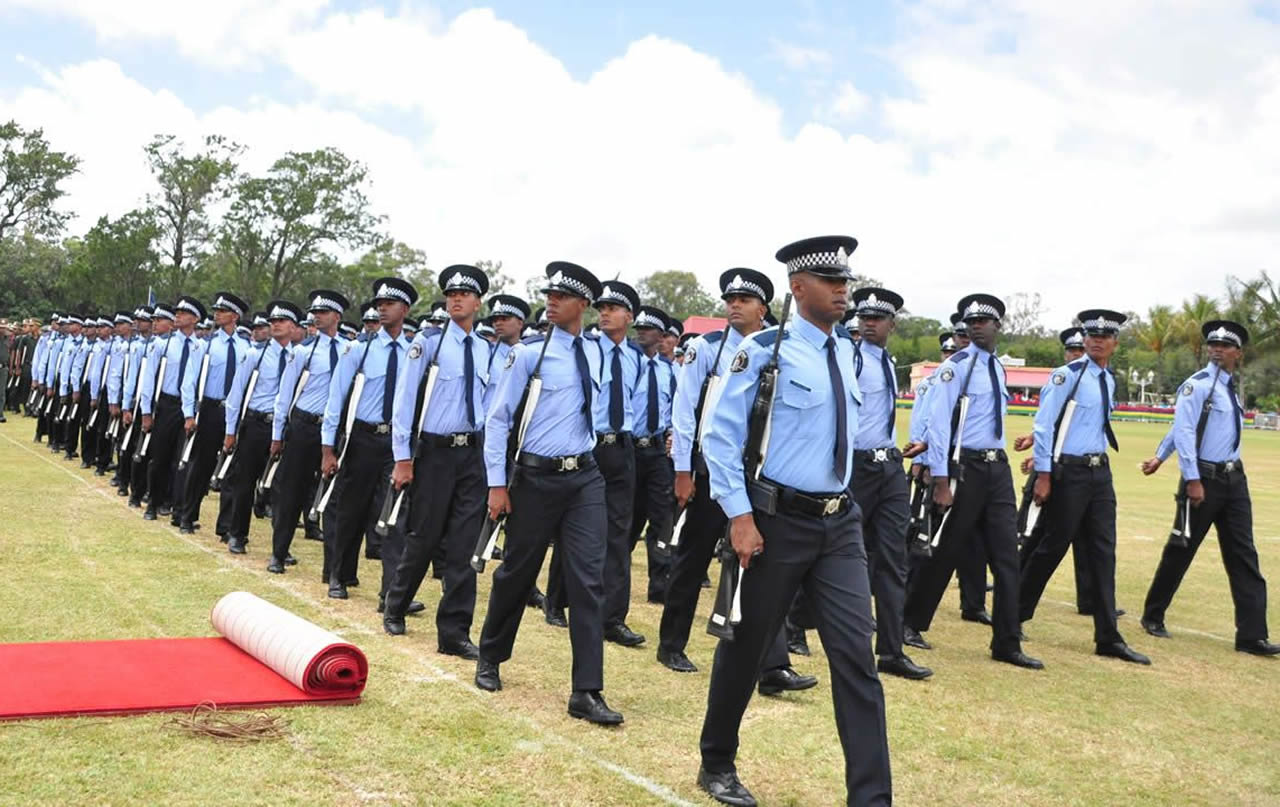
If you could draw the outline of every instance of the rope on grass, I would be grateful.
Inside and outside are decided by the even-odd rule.
[[[219,710],[215,702],[205,701],[193,708],[191,713],[174,717],[165,723],[165,727],[196,735],[234,742],[246,743],[280,739],[286,737],[287,725],[282,718],[262,712],[230,714]]]

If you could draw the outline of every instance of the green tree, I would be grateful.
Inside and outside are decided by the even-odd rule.
[[[182,292],[215,233],[208,217],[209,206],[224,198],[234,174],[237,160],[242,151],[240,146],[218,135],[205,138],[202,151],[187,153],[185,144],[172,135],[158,135],[145,147],[148,163],[159,188],[158,192],[148,195],[147,200],[159,228],[158,249],[166,262],[163,273],[164,283],[157,293],[170,297]]]
[[[43,322],[53,310],[66,308],[67,296],[64,291],[70,256],[65,245],[40,238],[28,230],[0,239],[0,312],[9,317],[35,317]]]
[[[657,307],[681,322],[691,316],[718,316],[721,308],[719,301],[700,286],[694,272],[669,270],[656,272],[642,278],[635,286],[643,303]]]
[[[335,278],[334,288],[341,291],[357,306],[370,299],[372,292],[372,285],[379,277],[402,276],[416,288],[420,299],[428,303],[438,295],[438,285],[428,266],[425,253],[393,239],[384,239],[364,254],[354,263],[343,267],[340,274]]]
[[[1197,364],[1203,364],[1204,352],[1202,329],[1203,323],[1219,317],[1217,300],[1202,294],[1196,294],[1190,299],[1183,302],[1181,310],[1175,318],[1174,331],[1174,339],[1193,352]]]
[[[25,130],[12,120],[0,126],[0,240],[13,229],[21,227],[38,236],[50,236],[61,232],[70,214],[53,209],[54,205],[66,193],[59,185],[78,170],[79,158],[70,154],[53,150],[40,129]]]
[[[104,215],[76,245],[68,272],[67,291],[71,298],[92,305],[102,311],[119,308],[131,308],[146,301],[147,290],[154,282],[159,259],[152,246],[159,230],[149,210],[133,210],[112,221]]]

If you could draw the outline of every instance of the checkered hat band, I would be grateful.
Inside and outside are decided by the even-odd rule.
[[[1209,333],[1206,337],[1206,341],[1217,341],[1230,343],[1241,347],[1241,341],[1238,335],[1231,331],[1225,328],[1219,328]]]
[[[599,297],[598,302],[607,302],[619,304],[625,307],[629,310],[631,309],[631,302],[625,295],[618,291],[608,287]]]
[[[449,279],[443,291],[458,289],[473,291],[480,294],[480,282],[474,277],[461,272],[457,272]]]
[[[589,301],[594,301],[594,297],[590,289],[586,284],[571,277],[566,276],[561,273],[557,273],[557,275],[551,278],[550,283],[551,288],[560,287],[585,298]]]
[[[792,274],[803,271],[822,270],[844,272],[848,270],[847,262],[841,262],[838,252],[826,251],[797,256],[786,262],[788,274]]]
[[[407,304],[411,304],[410,298],[407,292],[397,288],[384,284],[379,289],[375,297],[380,299],[385,298],[390,298],[397,299]]]
[[[368,308],[361,317],[365,321],[376,321],[380,318],[376,308]]]
[[[1084,340],[1082,336],[1078,334],[1069,337],[1064,343],[1064,345],[1069,347],[1074,346],[1083,346]]]
[[[334,311],[340,314],[344,311],[343,306],[337,301],[321,296],[317,296],[311,301],[310,309],[325,309]]]
[[[180,301],[175,307],[176,310],[184,310],[201,317],[201,311],[193,304],[187,301]]]
[[[131,318],[128,316],[123,314],[119,314],[115,316],[114,321],[115,324],[128,324],[132,322]]]
[[[857,311],[859,314],[866,313],[882,313],[891,315],[896,314],[896,308],[891,302],[884,300],[878,300],[872,301],[868,299],[858,304]]]
[[[659,317],[647,312],[643,312],[635,319],[635,327],[653,327],[661,329],[665,328],[665,324]]]
[[[1095,330],[1118,331],[1121,323],[1103,318],[1098,318],[1083,322],[1082,327],[1086,330]]]
[[[981,317],[995,319],[1000,319],[1000,315],[995,307],[985,303],[973,302],[964,310],[963,315],[965,318],[974,317]]]
[[[758,296],[764,300],[767,296],[762,287],[749,281],[743,281],[736,284],[730,284],[723,290],[722,295],[753,295]]]
[[[166,309],[157,308],[153,314],[153,318],[157,317],[173,321],[175,321],[175,316],[173,312]]]
[[[490,313],[495,316],[514,316],[521,319],[525,318],[525,314],[519,307],[506,303],[498,303]]]
[[[270,313],[268,319],[275,319],[286,318],[296,323],[298,322],[296,316],[289,310],[285,308],[277,306]]]
[[[265,317],[259,316],[254,318],[253,322],[253,326],[256,327],[269,325],[269,320]]]
[[[64,321],[70,324],[83,324],[83,320],[79,317],[74,316],[66,317]]]
[[[233,311],[239,316],[243,316],[244,312],[241,308],[232,301],[220,295],[213,305],[214,308],[224,308]]]

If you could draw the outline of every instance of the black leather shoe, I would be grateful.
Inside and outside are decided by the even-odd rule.
[[[246,545],[247,541],[243,538],[233,536],[228,538],[228,551],[233,554],[246,554],[247,550]]]
[[[352,579],[348,580],[344,583],[348,588],[352,588],[359,587],[360,583],[358,577],[353,577]]]
[[[492,553],[492,560],[497,561],[503,560],[505,556],[503,548],[499,546],[494,546]]]
[[[788,623],[786,627],[788,651],[793,655],[810,656],[811,652],[807,644],[807,640],[805,631]]]
[[[564,609],[552,609],[546,611],[545,618],[547,624],[561,628],[567,628],[568,624],[564,613]]]
[[[717,802],[738,807],[756,807],[757,801],[739,780],[735,772],[711,773],[700,767],[697,777],[697,785]]]
[[[598,725],[612,726],[623,724],[623,714],[609,708],[603,698],[598,692],[584,691],[574,691],[568,702],[568,714],[572,717],[585,720]]]
[[[1117,619],[1126,615],[1127,613],[1126,609],[1121,608],[1117,608],[1114,613],[1114,614]]]
[[[166,505],[159,506],[158,511],[161,516],[169,516],[173,514],[173,511],[171,505]]]
[[[788,691],[799,691],[808,689],[817,685],[818,681],[817,677],[800,674],[790,667],[780,667],[762,673],[758,685],[759,694],[768,696],[775,695]]]
[[[455,656],[468,660],[479,660],[479,651],[477,646],[467,638],[459,642],[455,641],[450,642],[440,641],[438,644],[438,652],[445,655]]]
[[[923,650],[933,650],[932,645],[924,639],[920,633],[914,629],[909,627],[904,627],[904,644]]]
[[[117,477],[113,477],[109,482],[110,486],[119,488],[120,483],[120,479]]]
[[[144,512],[143,517],[144,520],[153,521],[157,520],[156,509],[148,507]]]
[[[1162,621],[1155,621],[1143,618],[1140,623],[1142,627],[1148,634],[1158,638],[1172,638],[1170,634]]]
[[[989,626],[992,624],[992,620],[988,612],[985,610],[975,612],[973,611],[961,611],[961,618],[963,621],[974,622]]]
[[[289,566],[296,566],[298,562],[296,558],[290,554],[286,554],[286,555],[283,561],[284,565]]]
[[[1145,665],[1150,665],[1151,661],[1148,657],[1135,651],[1122,641],[1113,643],[1101,644],[1096,645],[1096,655],[1115,658],[1128,662]]]
[[[411,601],[406,610],[406,615],[413,615],[421,613],[425,610],[426,606],[422,602],[415,600]]]
[[[180,527],[181,521],[179,517],[175,514],[170,517],[170,525],[176,528]]]
[[[1237,651],[1259,656],[1273,656],[1280,655],[1280,645],[1274,644],[1265,639],[1256,639],[1252,640],[1238,641],[1234,645]]]
[[[343,600],[348,599],[348,594],[346,586],[340,581],[332,578],[329,582],[328,594],[326,595],[330,598]]]
[[[130,508],[140,508],[142,503],[138,499],[131,497],[127,503]]]
[[[624,647],[635,647],[645,643],[645,637],[633,631],[624,623],[617,623],[605,626],[604,639]]]
[[[95,477],[102,477],[106,475],[106,470],[102,468],[95,468],[94,473]]]
[[[129,496],[127,486],[122,483],[117,490],[117,495],[122,497]]]
[[[270,561],[267,567],[267,572],[275,574],[284,574],[285,572],[284,564],[278,559],[273,556]]]
[[[882,673],[898,676],[911,680],[922,680],[930,677],[934,672],[930,669],[916,664],[904,654],[894,657],[883,656],[877,659],[877,670]]]
[[[384,630],[387,634],[395,636],[404,635],[406,632],[406,626],[405,621],[402,617],[388,616],[384,616],[383,623]]]
[[[669,669],[677,672],[686,673],[697,672],[698,668],[691,661],[683,651],[667,651],[659,648],[657,652],[657,660]]]
[[[1010,664],[1018,667],[1035,670],[1040,670],[1044,667],[1043,663],[1039,660],[1029,656],[1019,650],[1011,653],[992,653],[992,658],[997,661]]]
[[[190,535],[194,534],[194,526],[189,522],[183,521],[178,524],[178,528],[181,534]]]
[[[499,664],[488,662],[481,658],[477,662],[477,667],[475,677],[475,685],[484,691],[494,692],[502,689],[502,684],[499,673]]]
[[[535,608],[541,610],[545,608],[545,597],[543,593],[535,587],[530,594],[526,604],[530,608]]]
[[[711,589],[711,582],[708,576],[704,574],[704,577],[699,586],[704,589]]]

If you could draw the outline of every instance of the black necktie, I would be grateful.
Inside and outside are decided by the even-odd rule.
[[[574,337],[573,345],[575,360],[579,373],[583,399],[583,412],[587,420],[588,431],[594,431],[591,413],[591,395],[590,368],[583,347],[582,336]]]
[[[277,383],[282,377],[285,369],[287,356],[285,348],[281,347],[278,359],[277,372]]]
[[[651,436],[657,432],[658,426],[658,403],[659,397],[657,384],[655,360],[650,357],[648,365],[648,392],[646,405],[647,409],[646,422],[647,433]]]
[[[390,423],[392,415],[392,406],[394,395],[398,362],[398,341],[392,340],[390,344],[390,352],[387,362],[382,405],[382,423]]]
[[[234,338],[229,338],[227,342],[227,355],[224,367],[224,384],[223,395],[224,399],[228,396],[231,388],[236,368],[236,361],[235,342]]]
[[[331,338],[329,348],[329,371],[331,374],[335,372],[338,364],[338,359],[337,338]]]
[[[1106,380],[1106,371],[1101,371],[1098,375],[1100,388],[1101,402],[1104,418],[1104,429],[1108,442],[1113,450],[1119,451],[1118,442],[1116,438],[1109,418],[1111,401]]]
[[[991,354],[988,363],[988,367],[993,399],[994,434],[997,439],[1002,439],[1002,399],[999,378],[996,368],[996,358]]]
[[[465,400],[469,425],[474,430],[476,423],[474,405],[474,383],[475,369],[470,336],[466,336],[462,341],[464,353]]]
[[[825,345],[827,353],[827,362],[830,379],[836,403],[836,437],[833,466],[836,476],[843,480],[846,473],[848,452],[847,406],[845,390],[837,360],[836,343],[834,337],[828,337]]]
[[[882,350],[881,357],[881,363],[884,376],[888,401],[888,416],[886,428],[886,436],[892,437],[896,412],[895,408],[896,404],[895,377],[889,359],[887,350]]]
[[[184,377],[186,365],[189,359],[190,343],[190,337],[184,337],[177,378],[178,394],[181,395],[181,387]]]
[[[1241,424],[1242,414],[1237,395],[1235,378],[1233,375],[1228,382],[1228,392],[1232,404],[1234,416],[1235,438],[1233,446],[1233,451],[1238,450],[1241,437]]]
[[[623,399],[623,373],[620,348],[615,345],[612,352],[610,396],[609,409],[609,424],[611,431],[617,432],[621,430],[624,424]]]

